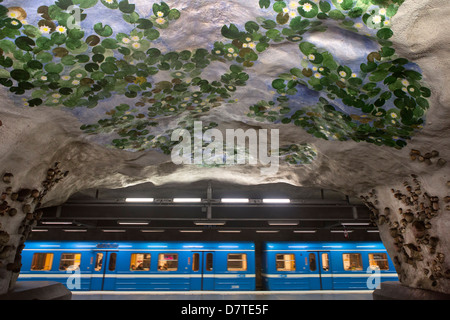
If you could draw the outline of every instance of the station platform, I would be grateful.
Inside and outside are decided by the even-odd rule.
[[[368,290],[360,291],[335,291],[255,291],[233,292],[203,291],[175,292],[141,292],[137,291],[129,292],[106,291],[72,292],[72,300],[169,300],[173,301],[180,300],[191,300],[195,301],[208,300],[232,300],[236,301],[240,300],[244,301],[253,300],[373,300],[372,295],[373,291]]]

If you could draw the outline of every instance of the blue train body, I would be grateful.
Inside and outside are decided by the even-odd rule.
[[[381,281],[398,281],[398,277],[394,267],[382,243],[354,242],[337,243],[313,242],[298,243],[288,242],[268,242],[264,244],[262,255],[262,273],[263,283],[266,290],[365,290],[374,289]]]
[[[160,243],[138,242],[102,243],[92,242],[35,242],[31,241],[26,243],[26,247],[23,252],[23,267],[18,281],[58,281],[68,286],[70,290],[141,291],[227,290],[255,290],[255,269],[254,244],[241,242],[237,243],[194,243],[168,242]]]
[[[255,244],[250,242],[121,242],[114,243],[83,242],[46,242],[28,241],[22,255],[22,269],[18,281],[59,281],[71,290],[92,291],[228,291],[252,291],[256,289]],[[339,243],[317,242],[264,242],[261,249],[261,279],[265,290],[339,290],[374,289],[374,285],[381,281],[394,281],[399,280],[394,267],[382,243],[352,242]]]

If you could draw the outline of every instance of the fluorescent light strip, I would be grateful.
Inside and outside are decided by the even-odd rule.
[[[257,230],[256,233],[277,233],[280,231],[278,230]]]
[[[331,233],[349,233],[353,232],[353,230],[330,230]]]
[[[379,230],[367,230],[368,233],[379,233]]]
[[[74,233],[81,232],[79,233],[83,232],[87,232],[87,229],[65,229],[62,231],[66,232],[70,232]]]
[[[204,231],[202,230],[179,230],[179,232],[184,233],[201,233]]]
[[[42,221],[41,224],[48,225],[70,225],[73,223],[71,222],[55,221]]]
[[[239,230],[218,230],[219,233],[241,233],[241,231]]]
[[[243,198],[222,198],[221,201],[223,203],[249,203],[249,199]]]
[[[103,229],[102,232],[109,233],[115,233],[126,232],[126,230],[114,229]]]
[[[194,222],[195,225],[202,226],[209,226],[207,225],[216,226],[222,226],[226,224],[226,222],[221,222],[215,221],[217,222],[211,221],[197,221],[199,222]]]
[[[48,229],[33,229],[32,232],[48,232]]]
[[[290,222],[286,221],[288,222],[278,221],[268,221],[268,224],[271,226],[295,226],[299,224],[298,220],[297,222],[294,221]]]
[[[141,232],[146,233],[162,233],[166,231],[164,230],[140,230]]]
[[[173,201],[175,203],[200,203],[202,201],[201,198],[174,198]]]
[[[146,222],[118,222],[119,225],[147,225],[150,223]]]
[[[341,225],[348,226],[366,226],[371,224],[367,222],[358,222],[356,223],[341,223]]]
[[[293,230],[293,233],[315,233],[318,231],[314,230]]]
[[[126,202],[135,203],[145,203],[154,202],[154,198],[126,198],[125,200]]]
[[[263,199],[263,203],[275,203],[277,204],[290,203],[290,199]]]

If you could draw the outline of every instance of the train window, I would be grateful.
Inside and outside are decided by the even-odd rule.
[[[31,271],[48,271],[52,269],[53,257],[54,255],[51,253],[35,253],[33,256],[31,267]]]
[[[328,253],[322,253],[321,255],[322,261],[322,265],[323,271],[329,271],[329,258]]]
[[[193,255],[193,259],[192,270],[195,271],[199,271],[199,263],[200,257],[199,253],[194,253]]]
[[[116,265],[116,263],[117,253],[111,253],[110,256],[109,265],[108,269],[110,270],[108,271],[115,271]]]
[[[63,271],[67,270],[70,271],[79,269],[79,267],[81,263],[81,254],[79,253],[63,253],[61,256],[59,270]]]
[[[96,271],[100,271],[102,269],[103,263],[103,253],[97,253],[96,259],[96,263],[94,268],[95,270]]]
[[[276,265],[277,271],[294,271],[296,270],[295,259],[295,255],[293,254],[276,254]]]
[[[389,268],[387,256],[385,253],[372,253],[370,254],[369,255],[369,264],[372,269],[387,270],[389,270]]]
[[[247,269],[247,255],[245,254],[228,254],[227,265],[227,270],[230,271],[246,271]]]
[[[177,271],[178,269],[178,254],[159,254],[158,265],[158,270],[161,271]]]
[[[149,253],[133,253],[131,256],[130,266],[130,270],[133,271],[149,271],[150,269],[151,254]]]
[[[316,271],[317,268],[316,263],[316,255],[314,253],[310,253],[309,256],[309,261],[310,271]]]
[[[206,271],[212,271],[213,269],[213,254],[211,253],[207,253],[206,258]]]
[[[357,253],[358,254],[343,254],[343,260],[344,270],[349,271],[359,271],[363,270],[363,268],[361,254]]]

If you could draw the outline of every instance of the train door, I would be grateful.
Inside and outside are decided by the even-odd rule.
[[[207,291],[214,290],[214,252],[192,252],[192,273],[190,290],[197,291],[203,290]]]
[[[309,266],[310,274],[311,272],[310,285],[312,290],[332,290],[332,276],[329,256],[329,252],[308,252]]]
[[[333,288],[333,278],[332,278],[330,253],[328,252],[318,252],[319,258],[318,260],[319,262],[321,278],[321,289],[324,290],[332,290]]]
[[[117,256],[117,252],[103,251],[94,251],[93,262],[94,269],[92,271],[91,286],[91,290],[96,291],[110,291],[115,289],[116,260]]]

